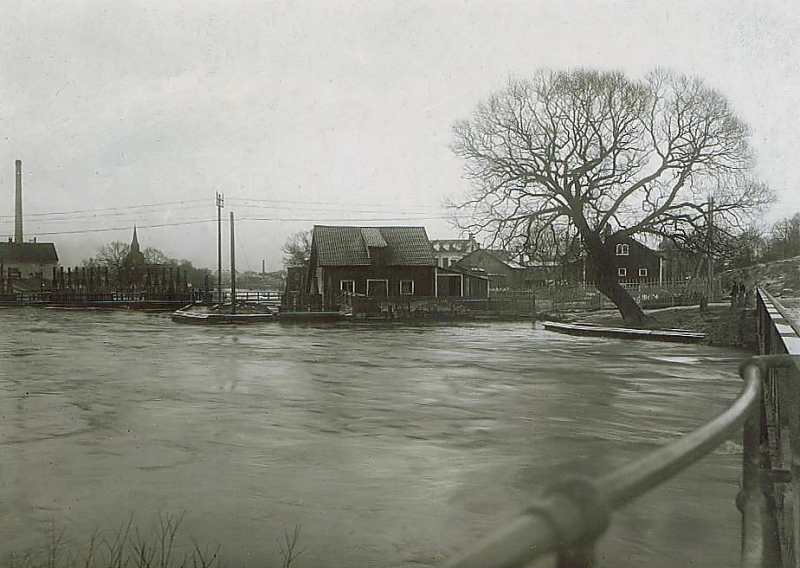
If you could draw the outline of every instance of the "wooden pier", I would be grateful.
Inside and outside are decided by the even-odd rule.
[[[646,340],[695,344],[700,343],[706,338],[705,334],[682,330],[651,330],[598,326],[586,324],[569,324],[553,322],[545,322],[543,326],[545,330],[571,335],[623,339]]]

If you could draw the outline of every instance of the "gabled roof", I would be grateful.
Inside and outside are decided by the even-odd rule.
[[[55,247],[53,243],[20,243],[6,242],[0,244],[0,262],[7,263],[17,263],[34,262],[57,263],[58,257]]]
[[[487,253],[491,255],[511,268],[516,269],[524,269],[525,267],[518,262],[512,259],[509,253],[501,249],[486,249]]]
[[[370,248],[382,249],[386,265],[401,266],[436,266],[436,262],[424,227],[390,227],[368,228],[341,226],[314,226],[312,246],[316,256],[318,266],[365,266],[371,264]]]
[[[473,268],[467,268],[459,266],[456,262],[447,268],[439,267],[437,269],[437,273],[442,274],[461,274],[470,277],[488,281],[490,278],[485,273],[485,269]]]
[[[655,250],[644,244],[632,236],[619,237],[615,235],[606,239],[605,244],[608,246],[613,247],[617,244],[629,244],[638,247],[655,255],[663,254],[663,252],[659,250]]]
[[[356,227],[315,226],[313,230],[312,253],[317,253],[317,266],[349,266],[370,265],[369,253],[360,228]]]
[[[383,248],[388,246],[388,243],[386,242],[378,228],[362,228],[361,231],[365,243],[368,248]]]
[[[387,265],[404,266],[436,266],[437,262],[434,257],[428,237],[424,227],[384,227],[379,230],[388,244],[388,252],[386,259]]]

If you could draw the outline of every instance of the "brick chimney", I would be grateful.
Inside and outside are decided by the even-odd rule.
[[[23,227],[22,204],[22,164],[21,160],[16,160],[16,191],[15,214],[15,234],[14,241],[17,245],[23,243]]]

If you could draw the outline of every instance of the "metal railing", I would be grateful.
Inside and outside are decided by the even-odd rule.
[[[508,568],[525,566],[541,557],[555,554],[557,567],[592,567],[595,545],[608,526],[614,510],[660,485],[741,431],[743,442],[743,471],[737,504],[742,514],[742,565],[748,567],[797,566],[794,554],[788,559],[784,539],[777,537],[787,532],[779,526],[786,514],[779,509],[790,499],[797,500],[797,493],[777,499],[775,488],[789,477],[800,480],[800,461],[789,471],[777,469],[773,454],[775,442],[768,437],[769,423],[774,412],[764,405],[771,400],[764,393],[775,389],[775,381],[800,384],[799,356],[777,350],[776,331],[760,293],[759,308],[766,315],[760,326],[761,343],[769,342],[773,349],[745,361],[739,368],[744,383],[741,393],[729,408],[713,420],[682,438],[620,469],[597,479],[574,478],[553,483],[513,521],[446,564],[449,568]],[[794,430],[792,439],[800,440],[800,430]],[[800,414],[800,406],[794,406],[793,416]],[[793,536],[799,527],[793,526]]]

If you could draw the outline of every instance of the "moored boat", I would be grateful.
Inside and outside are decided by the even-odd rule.
[[[275,314],[266,307],[258,305],[246,305],[238,306],[234,313],[229,306],[216,306],[212,307],[189,305],[171,313],[172,322],[194,324],[247,324],[269,322],[276,320]]]

